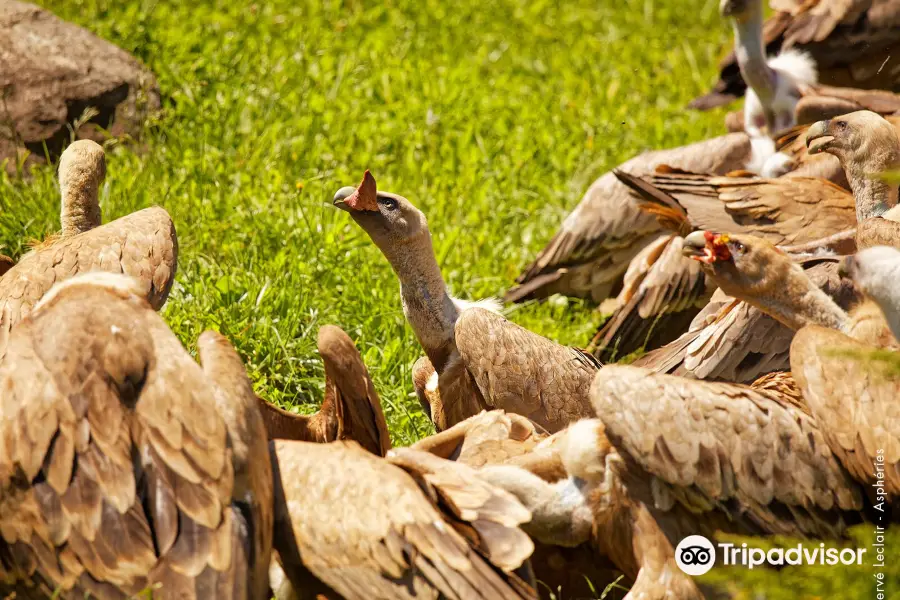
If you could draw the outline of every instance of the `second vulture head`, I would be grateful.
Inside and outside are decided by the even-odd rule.
[[[412,239],[429,234],[425,215],[403,197],[393,193],[378,191],[374,177],[367,170],[361,183],[355,188],[348,186],[339,189],[335,194],[333,200],[334,206],[349,213],[356,223],[363,228],[373,241],[390,260],[399,248]]]
[[[900,163],[900,141],[894,128],[889,122],[876,113],[869,111],[857,111],[839,117],[814,123],[807,131],[806,142],[810,154],[829,153],[838,157],[844,166],[864,163],[869,176],[876,174],[881,171],[894,168]]]
[[[737,297],[766,294],[773,283],[783,279],[778,276],[779,272],[793,265],[784,252],[766,240],[755,236],[743,234],[721,234],[708,231],[694,231],[683,239],[682,254],[702,263],[705,270],[727,294]]]

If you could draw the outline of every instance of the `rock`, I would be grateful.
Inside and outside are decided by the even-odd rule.
[[[152,73],[128,53],[82,28],[64,21],[39,7],[14,0],[0,0],[0,164],[8,158],[7,170],[15,171],[16,157],[26,150],[31,152],[26,164],[44,159],[44,143],[52,159],[58,157],[70,139],[70,126],[79,121],[76,137],[103,141],[103,128],[116,137],[126,134],[136,136],[147,115],[160,108],[160,91]],[[91,107],[96,112],[89,120],[84,121],[85,111]]]

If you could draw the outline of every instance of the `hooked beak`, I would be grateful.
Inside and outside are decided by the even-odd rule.
[[[684,238],[682,246],[682,255],[710,266],[718,260],[726,260],[731,257],[724,243],[728,238],[724,235],[718,235],[708,231],[702,231],[698,230],[693,232]]]
[[[339,189],[335,194],[333,198],[333,205],[341,210],[348,211],[352,210],[346,204],[346,199],[356,192],[356,188],[350,186],[346,186]]]
[[[834,141],[835,137],[830,134],[830,120],[825,120],[816,122],[809,128],[806,138],[806,144],[809,154],[818,154],[826,151]]]
[[[365,173],[362,181],[357,188],[347,186],[343,187],[336,192],[333,198],[333,205],[342,210],[349,212],[358,212],[363,211],[378,212],[377,195],[377,189],[375,179],[368,170]]]
[[[707,242],[704,231],[699,230],[691,233],[683,239],[682,254],[687,257],[700,260],[708,255],[706,246]]]

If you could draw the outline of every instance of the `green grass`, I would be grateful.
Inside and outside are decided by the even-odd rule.
[[[647,149],[678,145],[723,133],[722,111],[703,115],[682,108],[714,79],[716,62],[730,40],[729,29],[716,15],[717,1],[655,0],[484,1],[300,2],[282,0],[257,3],[78,0],[44,0],[39,3],[135,54],[157,74],[165,99],[165,115],[140,144],[111,147],[102,204],[106,220],[157,203],[175,218],[181,248],[176,286],[163,315],[189,348],[206,327],[221,330],[237,345],[260,395],[305,412],[315,410],[322,396],[323,370],[315,350],[316,329],[329,322],[342,326],[357,341],[384,402],[395,444],[404,445],[433,431],[413,396],[409,370],[421,351],[401,312],[397,283],[386,261],[348,217],[327,205],[337,187],[358,182],[368,167],[382,188],[403,194],[428,214],[444,275],[455,294],[470,298],[499,295],[550,237],[593,179],[620,162]],[[21,254],[25,240],[58,230],[58,195],[51,166],[27,182],[0,178],[0,240],[6,253]],[[562,301],[518,308],[509,315],[514,321],[566,344],[585,345],[601,317],[587,304]]]
[[[900,564],[895,560],[897,547],[900,542],[900,530],[894,526],[883,536],[884,567],[876,566],[881,562],[877,557],[875,525],[865,524],[850,529],[850,538],[845,544],[829,543],[829,547],[841,546],[853,549],[866,549],[862,565],[812,565],[786,566],[778,570],[764,567],[751,570],[743,567],[718,566],[699,579],[726,592],[735,600],[820,600],[836,598],[857,599],[900,600]],[[810,550],[814,550],[818,543],[781,537],[762,540],[723,535],[722,538],[739,546],[742,542],[767,550],[774,547],[791,548],[802,542]]]

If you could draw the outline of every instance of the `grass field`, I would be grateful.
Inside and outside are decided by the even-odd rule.
[[[106,220],[155,203],[164,206],[175,219],[181,251],[176,285],[164,317],[190,348],[204,328],[218,328],[238,346],[260,395],[306,412],[315,410],[322,397],[323,370],[315,349],[316,330],[324,323],[340,324],[357,341],[383,400],[395,443],[402,446],[433,431],[413,396],[409,370],[421,351],[401,312],[397,281],[385,260],[348,216],[328,206],[336,188],[357,182],[368,167],[382,188],[404,194],[428,215],[439,259],[452,292],[467,299],[501,294],[547,240],[593,179],[623,160],[647,149],[679,145],[723,132],[722,113],[700,114],[682,108],[714,79],[716,62],[730,40],[729,27],[718,18],[716,0],[569,0],[565,2],[496,0],[357,2],[258,2],[59,0],[39,3],[137,55],[158,75],[167,110],[138,153],[126,146],[110,149],[102,205]],[[50,166],[26,183],[2,179],[1,251],[19,256],[26,241],[58,229],[58,192]],[[553,302],[514,309],[510,319],[563,343],[584,345],[601,318],[590,306],[577,302]]]
[[[395,445],[405,445],[433,431],[414,398],[409,370],[421,351],[401,313],[397,282],[386,261],[349,217],[329,206],[335,189],[358,182],[367,167],[383,188],[406,195],[429,216],[439,260],[452,291],[465,299],[500,295],[553,233],[593,179],[643,150],[683,144],[724,132],[722,111],[702,115],[682,108],[714,79],[716,62],[730,40],[729,27],[717,17],[717,0],[644,0],[488,1],[302,2],[280,0],[240,6],[206,1],[40,0],[47,8],[134,53],[158,75],[166,111],[141,143],[110,148],[102,205],[106,220],[155,203],[164,206],[176,221],[180,246],[177,283],[163,314],[189,348],[206,327],[221,330],[238,346],[259,394],[307,413],[316,410],[323,394],[323,369],[315,350],[316,330],[327,322],[341,325],[356,341],[381,393]],[[726,570],[709,576],[740,598],[875,597],[871,572],[811,568],[779,572]],[[19,256],[28,242],[58,229],[58,194],[53,167],[45,167],[26,182],[0,177],[0,251]],[[566,344],[583,345],[602,317],[584,302],[556,301],[515,308],[512,320]],[[893,599],[900,597],[900,577],[894,564],[887,570]],[[871,545],[871,530],[860,530],[859,544]]]

